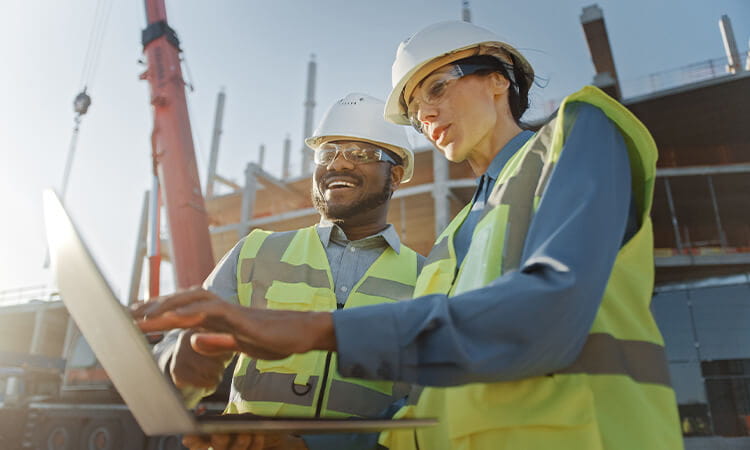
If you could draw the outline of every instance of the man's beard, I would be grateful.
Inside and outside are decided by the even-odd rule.
[[[383,188],[380,192],[370,193],[359,201],[347,204],[333,205],[328,205],[319,187],[313,187],[311,191],[312,202],[314,206],[323,217],[328,219],[333,222],[341,222],[376,208],[385,203],[391,198],[393,192],[391,186],[392,176],[389,169]]]

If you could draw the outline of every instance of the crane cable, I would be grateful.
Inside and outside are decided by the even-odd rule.
[[[87,92],[92,83],[98,67],[106,26],[113,2],[109,0],[97,0],[94,16],[94,20],[90,34],[79,86],[81,90],[74,100],[74,125],[64,169],[60,191],[60,198],[64,202],[78,138],[82,116],[86,114],[91,103],[91,99]],[[47,246],[43,267],[48,268],[50,264],[49,248]]]
[[[99,64],[103,40],[113,3],[112,0],[97,0],[92,28],[90,34],[79,86],[83,92],[91,86]]]
[[[81,90],[74,100],[74,125],[65,166],[60,192],[60,196],[64,200],[79,134],[81,117],[86,114],[91,103],[91,99],[87,92],[92,84],[99,64],[104,35],[106,31],[108,19],[113,5],[112,0],[97,0],[92,27],[90,33],[79,85]]]

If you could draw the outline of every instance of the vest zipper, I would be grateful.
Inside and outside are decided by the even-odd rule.
[[[322,409],[322,405],[328,380],[332,355],[332,352],[328,351],[326,356],[324,373],[321,382],[321,387],[317,404],[316,408],[315,417],[319,419]],[[337,309],[343,309],[344,305],[337,303]]]
[[[320,418],[321,411],[327,385],[332,354],[332,352],[328,351],[326,356],[324,372],[322,377],[318,400],[315,413],[315,418]]]

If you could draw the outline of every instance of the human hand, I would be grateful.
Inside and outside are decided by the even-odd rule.
[[[207,436],[189,435],[184,437],[182,444],[192,450],[205,450],[209,449],[218,450],[307,450],[307,447],[302,439],[296,436],[277,434],[214,434]]]
[[[200,346],[192,346],[197,334],[194,330],[182,330],[179,335],[169,365],[169,373],[176,387],[181,388],[189,386],[205,388],[213,388],[221,382],[225,367],[235,352],[225,349],[207,349]]]
[[[336,345],[331,313],[270,310],[249,308],[226,302],[214,294],[201,288],[195,288],[161,297],[144,304],[137,305],[130,311],[143,332],[161,331],[176,328],[194,328],[201,331],[190,336],[192,349],[201,354],[213,354],[230,351],[241,351],[254,358],[270,360],[283,358],[294,353],[304,353],[311,350],[335,350]]]

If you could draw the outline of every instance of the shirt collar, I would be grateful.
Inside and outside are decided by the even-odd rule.
[[[485,173],[489,177],[496,180],[503,168],[513,156],[534,134],[534,132],[529,130],[523,130],[511,139],[498,153],[493,159]]]
[[[378,246],[383,242],[394,250],[398,254],[400,254],[400,248],[401,244],[400,239],[392,224],[388,224],[385,229],[373,235],[354,241],[350,241],[346,236],[342,229],[336,224],[326,219],[321,219],[320,223],[316,226],[319,237],[324,247],[328,247],[331,241],[346,244],[350,243],[357,247],[365,247]]]

